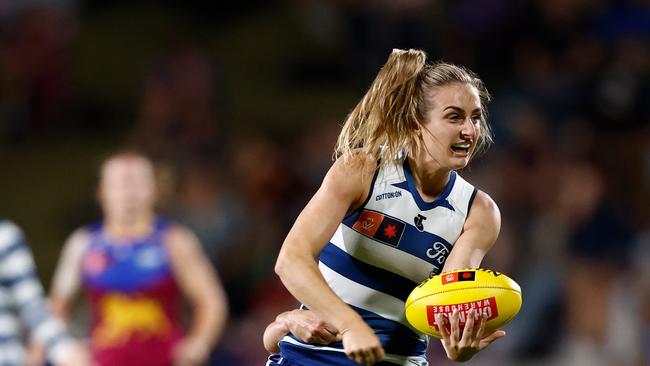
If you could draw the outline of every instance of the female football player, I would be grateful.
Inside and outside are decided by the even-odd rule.
[[[481,80],[468,69],[445,63],[427,63],[425,53],[417,50],[394,50],[365,95],[347,118],[338,139],[335,160],[320,188],[298,217],[284,242],[274,269],[287,288],[303,305],[301,310],[283,314],[268,327],[264,337],[267,348],[278,353],[270,357],[268,365],[425,365],[426,337],[412,330],[405,319],[404,302],[412,289],[429,276],[453,269],[479,266],[484,256],[496,240],[500,227],[500,216],[497,206],[487,194],[474,188],[456,172],[466,166],[474,155],[492,142],[486,118],[486,103],[491,99]],[[437,317],[436,321],[443,334],[442,344],[449,358],[458,361],[465,361],[506,333],[499,331],[484,335],[485,318],[471,311],[465,326],[460,325],[458,311],[448,319]]]
[[[66,319],[69,315],[71,303],[82,286],[90,296],[92,320],[90,346],[94,363],[101,365],[166,365],[191,366],[204,364],[226,321],[226,301],[222,288],[208,260],[202,253],[194,235],[186,228],[157,216],[154,212],[155,182],[152,163],[145,157],[136,153],[128,152],[115,155],[106,160],[102,166],[98,196],[104,215],[103,222],[76,230],[66,242],[53,282],[51,298],[54,311]],[[185,333],[180,320],[181,294],[186,297],[193,309],[191,328]]]

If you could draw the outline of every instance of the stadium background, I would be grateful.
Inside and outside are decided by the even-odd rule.
[[[504,222],[499,240],[483,265],[512,275],[524,288],[524,309],[508,329],[510,335],[476,358],[475,364],[650,365],[650,5],[649,1],[528,0],[390,1],[329,0],[255,1],[202,4],[189,2],[149,1],[0,0],[0,200],[3,214],[26,229],[44,285],[48,286],[64,238],[75,228],[100,217],[93,196],[100,159],[123,146],[138,146],[160,163],[161,211],[194,228],[226,286],[232,310],[228,327],[212,359],[215,365],[260,365],[264,359],[260,333],[275,314],[295,305],[271,271],[284,235],[326,171],[340,123],[361,96],[392,48],[423,48],[431,57],[469,66],[485,80],[495,99],[489,108],[496,144],[462,174],[495,198],[501,209]],[[432,359],[447,365],[440,347],[433,346]]]

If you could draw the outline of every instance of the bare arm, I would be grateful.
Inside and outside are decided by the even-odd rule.
[[[478,268],[485,255],[496,241],[500,228],[500,214],[497,206],[487,194],[479,191],[474,202],[461,234],[445,263],[443,272],[463,268]],[[485,317],[479,317],[472,308],[467,315],[467,322],[464,328],[460,330],[459,321],[460,315],[456,310],[448,320],[441,317],[436,317],[436,322],[441,330],[443,337],[441,341],[449,359],[461,362],[469,360],[477,353],[484,349],[497,339],[505,336],[505,332],[498,330],[486,336],[484,335]]]
[[[227,317],[227,303],[225,293],[218,278],[211,265],[203,253],[195,236],[187,229],[178,226],[171,229],[167,237],[166,243],[170,254],[171,263],[176,281],[193,308],[193,318],[192,325],[185,340],[179,347],[177,357],[182,364],[202,364],[207,358],[211,349],[217,342],[225,325]]]
[[[338,329],[342,335],[344,348],[348,357],[358,362],[371,364],[383,358],[383,350],[377,338],[361,317],[338,297],[327,284],[317,266],[317,259],[321,251],[329,241],[347,212],[365,200],[376,164],[362,155],[354,155],[347,164],[341,159],[337,160],[327,174],[320,188],[300,214],[286,238],[279,254],[275,269],[284,284],[294,297],[306,305],[322,320]]]
[[[265,348],[268,352],[272,354],[279,353],[280,349],[278,345],[279,341],[287,334],[289,333],[289,329],[285,323],[280,321],[276,320],[269,324],[265,330],[263,336],[263,343]]]
[[[63,249],[56,268],[52,283],[49,297],[53,313],[66,321],[69,320],[70,308],[79,291],[81,284],[81,264],[83,255],[90,242],[90,235],[86,229],[78,229],[70,235],[64,244]]]
[[[476,196],[463,228],[463,232],[458,239],[444,265],[443,272],[463,268],[475,268],[479,267],[485,255],[491,248],[494,244],[499,234],[501,222],[500,213],[496,204],[486,193],[479,191]]]

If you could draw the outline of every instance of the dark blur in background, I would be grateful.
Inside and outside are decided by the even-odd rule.
[[[507,330],[509,335],[475,358],[476,365],[650,365],[650,2],[592,0],[468,0],[446,1],[406,0],[316,0],[220,2],[25,0],[0,0],[0,194],[2,215],[22,225],[34,250],[40,276],[47,288],[64,239],[73,229],[100,218],[94,195],[99,162],[108,154],[124,146],[137,146],[159,163],[160,212],[188,225],[197,233],[227,289],[232,311],[227,332],[212,356],[214,365],[262,365],[266,356],[261,343],[262,330],[275,315],[296,305],[273,273],[274,262],[286,232],[329,168],[335,138],[345,117],[365,91],[392,48],[422,48],[429,57],[462,64],[480,74],[495,97],[489,108],[496,143],[462,173],[499,203],[503,219],[500,238],[483,265],[509,274],[523,286],[524,308]],[[434,365],[448,365],[441,347],[433,343],[430,354]]]

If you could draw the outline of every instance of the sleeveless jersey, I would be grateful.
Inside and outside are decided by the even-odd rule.
[[[447,258],[460,234],[477,190],[452,170],[448,182],[439,197],[432,202],[425,202],[418,193],[407,159],[403,164],[380,167],[374,175],[366,202],[359,208],[346,216],[329,242],[320,253],[319,268],[327,283],[342,300],[358,312],[379,338],[386,353],[385,361],[377,365],[427,365],[425,354],[428,339],[409,325],[405,317],[405,301],[413,288],[430,276],[440,273]],[[290,334],[280,341],[281,355],[286,361],[278,364],[319,366],[332,365],[358,365],[345,357],[341,341],[325,346],[306,344]]]
[[[179,322],[180,314],[180,293],[173,277],[168,254],[163,241],[163,237],[169,225],[165,220],[157,219],[151,233],[145,237],[126,243],[113,243],[104,235],[101,224],[90,226],[91,240],[82,260],[83,282],[90,296],[92,319],[91,346],[94,361],[100,365],[134,365],[160,366],[172,364],[172,348],[181,339],[183,332]]]

